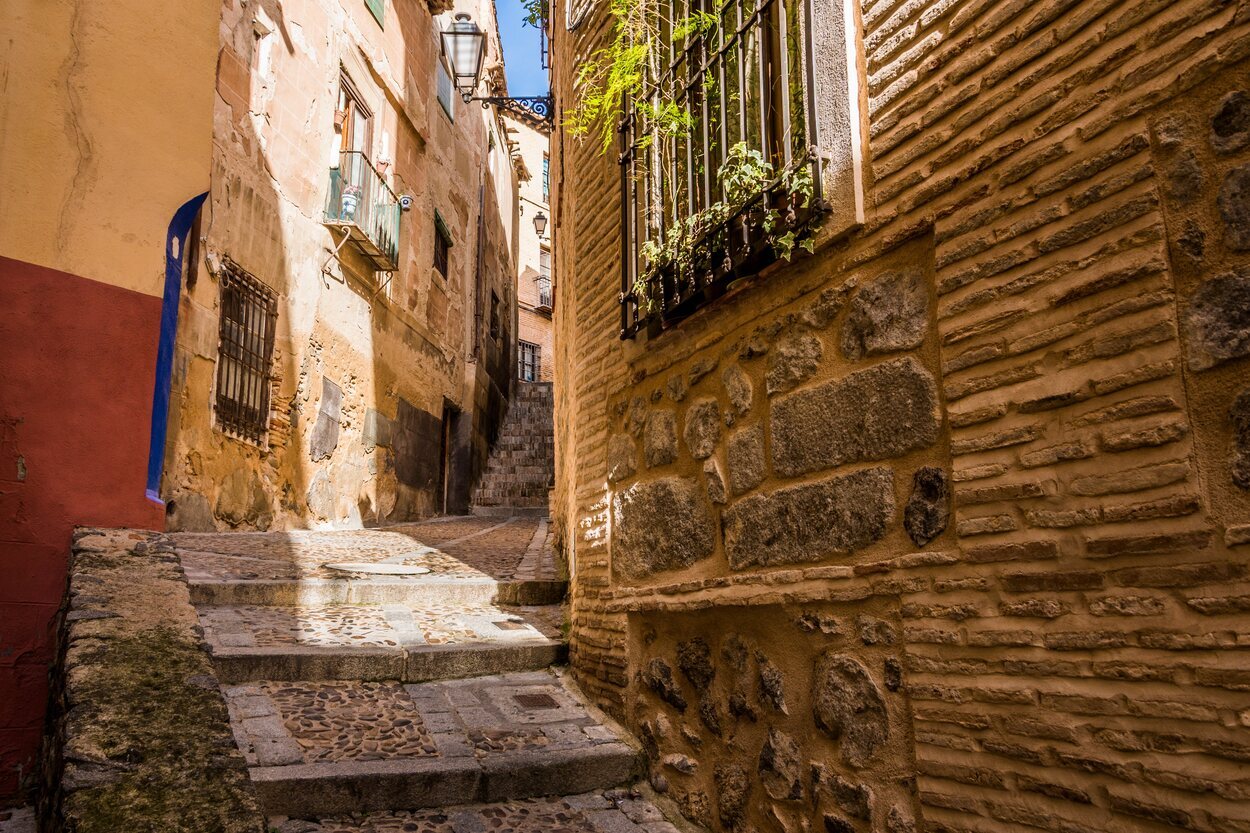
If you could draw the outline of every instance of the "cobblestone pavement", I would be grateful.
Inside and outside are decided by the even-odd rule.
[[[624,790],[614,790],[604,793],[590,793],[559,798],[545,798],[421,811],[376,813],[346,818],[323,819],[317,822],[277,819],[271,821],[279,833],[489,833],[494,830],[503,833],[677,833],[677,828],[667,821],[654,805],[637,795]]]
[[[458,578],[490,577],[500,581],[551,580],[556,579],[547,520],[535,518],[494,518],[465,516],[366,530],[295,531],[262,533],[178,533],[170,534],[190,580],[294,580],[302,578],[344,578],[344,572],[327,568],[325,564],[349,562],[397,564],[427,568],[434,575]]]
[[[346,682],[265,682],[224,687],[237,742],[249,765],[272,766],[352,760],[376,760],[434,756],[444,758],[483,757],[527,750],[581,749],[618,740],[612,729],[600,723],[553,671],[531,672],[418,684]]]
[[[36,833],[36,826],[33,808],[26,807],[6,810],[0,810],[0,833]],[[402,826],[397,828],[378,828],[378,830],[403,830]]]
[[[514,642],[546,638],[561,640],[562,610],[559,606],[523,607],[502,607],[446,602],[427,602],[420,605],[326,605],[310,607],[246,606],[202,607],[198,613],[209,645],[225,648],[328,647],[394,647],[420,645],[477,644],[487,642]]]

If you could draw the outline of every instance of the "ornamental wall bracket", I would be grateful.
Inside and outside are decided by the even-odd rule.
[[[550,129],[554,125],[553,111],[553,101],[550,95],[531,97],[510,97],[496,96],[474,97],[470,100],[481,102],[484,109],[493,104],[524,118],[537,120]]]

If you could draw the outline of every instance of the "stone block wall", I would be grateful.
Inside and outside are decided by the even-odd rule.
[[[157,534],[120,530],[77,529],[70,561],[68,589],[61,619],[58,658],[52,670],[53,694],[44,746],[43,787],[39,795],[40,830],[50,833],[112,833],[127,830],[263,833],[267,828],[242,756],[235,744],[228,716],[175,550]]]
[[[857,27],[867,142],[865,220],[854,230],[760,276],[652,339],[618,340],[618,170],[594,145],[556,136],[556,269],[579,278],[561,283],[557,303],[557,534],[572,565],[572,662],[584,686],[649,740],[653,780],[690,816],[721,830],[1129,831],[1250,829],[1245,655],[1250,565],[1249,416],[1250,361],[1246,165],[1250,160],[1250,4],[1229,2],[879,1],[849,3]],[[610,21],[597,9],[572,28],[556,13],[557,98],[570,106],[575,68],[607,35]],[[856,718],[830,731],[819,681],[830,672]],[[762,699],[760,656],[775,665],[786,693],[784,713]],[[725,642],[748,644],[746,671],[728,670]],[[846,751],[875,730],[889,737],[866,755]],[[801,761],[796,780],[776,776],[777,760]],[[866,615],[889,625],[890,642],[860,624]],[[731,705],[744,678],[751,714]],[[711,656],[713,674],[689,664],[694,654]]]

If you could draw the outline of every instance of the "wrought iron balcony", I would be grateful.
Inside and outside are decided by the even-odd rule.
[[[330,182],[323,224],[341,229],[361,253],[380,271],[394,271],[398,265],[398,246],[401,209],[397,197],[363,153],[356,151],[345,151],[340,154],[339,165],[330,169]]]

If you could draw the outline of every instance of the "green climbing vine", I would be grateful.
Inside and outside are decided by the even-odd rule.
[[[579,66],[575,78],[576,99],[563,124],[571,136],[596,139],[604,156],[613,148],[620,126],[627,118],[643,128],[633,139],[638,181],[658,180],[669,171],[678,147],[698,130],[697,117],[685,103],[684,83],[664,65],[670,51],[681,51],[699,38],[718,43],[719,15],[699,11],[664,26],[664,0],[610,0],[609,12],[613,20],[610,40]],[[815,192],[811,166],[806,156],[782,171],[759,150],[739,141],[722,150],[712,147],[713,155],[723,157],[714,174],[716,200],[688,215],[675,208],[672,196],[665,194],[669,204],[645,218],[646,234],[639,250],[644,264],[631,290],[644,318],[657,311],[655,276],[663,274],[687,275],[693,270],[706,271],[706,242],[728,223],[740,219],[763,237],[777,258],[789,260],[797,249],[813,251],[817,219],[800,223],[797,211],[811,208]],[[700,89],[702,100],[718,107],[745,107],[737,91],[719,90],[717,75],[708,72]],[[692,165],[703,166],[699,158]]]

